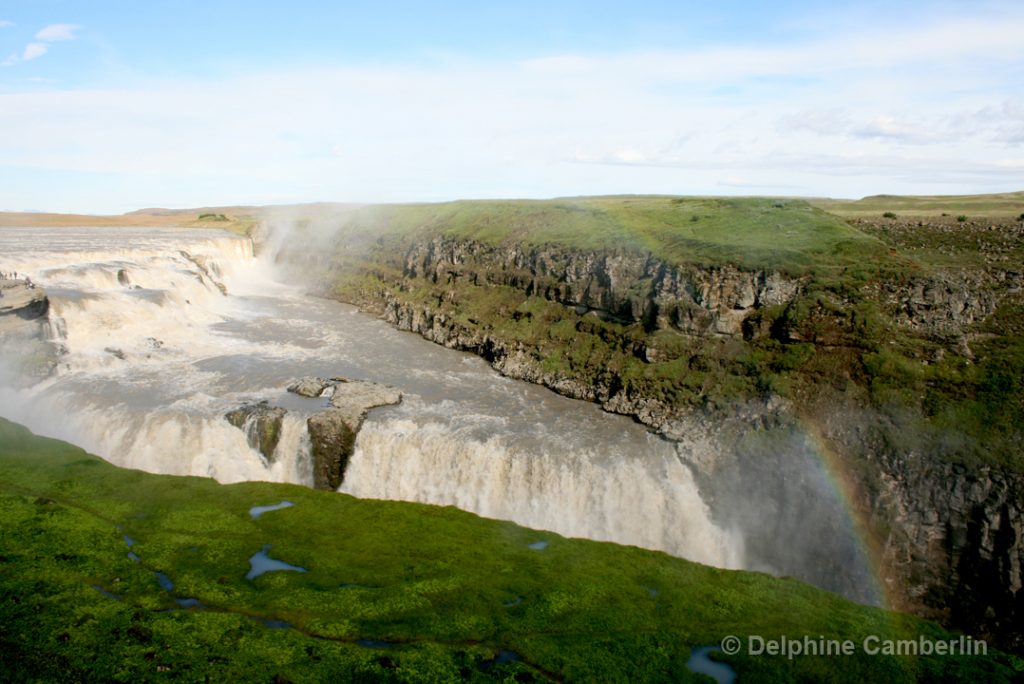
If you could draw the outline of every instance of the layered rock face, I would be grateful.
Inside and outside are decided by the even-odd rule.
[[[847,443],[846,450],[855,450],[873,466],[875,480],[861,483],[859,508],[868,512],[870,524],[879,534],[881,560],[900,607],[978,634],[1018,653],[1024,645],[1024,475],[989,466],[969,467],[932,458],[927,447],[906,449],[893,445],[892,433],[904,428],[898,419],[877,417],[870,428],[837,417],[829,424],[830,437]]]
[[[647,330],[671,328],[683,333],[737,335],[743,319],[756,308],[787,303],[800,291],[802,280],[787,277],[777,272],[743,271],[731,266],[702,268],[673,266],[651,256],[622,252],[582,252],[554,247],[492,246],[477,242],[438,237],[425,243],[414,244],[405,257],[404,277],[410,279],[422,278],[434,284],[451,284],[463,279],[475,284],[506,285],[571,307],[578,313],[592,313],[603,319],[629,323],[642,322]]]
[[[393,266],[372,271],[380,286],[340,292],[342,298],[437,343],[480,354],[504,375],[546,385],[563,395],[601,403],[606,410],[630,415],[681,444],[681,457],[692,465],[718,523],[745,528],[749,555],[768,570],[804,577],[861,600],[879,599],[866,590],[864,571],[852,564],[859,551],[843,541],[829,542],[829,529],[851,524],[834,484],[811,472],[820,455],[799,429],[806,416],[789,402],[697,411],[622,385],[617,375],[597,369],[586,380],[545,365],[536,345],[509,337],[468,317],[455,315],[464,286],[501,286],[563,305],[579,331],[589,316],[654,333],[665,331],[690,339],[750,340],[769,337],[781,343],[810,343],[827,352],[857,347],[857,321],[841,301],[814,304],[799,326],[786,314],[807,290],[809,280],[771,271],[749,271],[730,266],[674,266],[649,255],[613,251],[589,252],[557,247],[500,246],[444,237],[412,241],[401,258],[393,252],[370,257]],[[873,417],[860,414],[859,424],[839,406],[843,419],[830,425],[826,415],[818,417],[837,462],[858,518],[866,521],[887,594],[902,608],[928,615],[1015,649],[1024,647],[1020,623],[1024,558],[1024,491],[1018,474],[992,467],[976,471],[912,449],[880,445],[871,439]],[[897,325],[942,345],[964,346],[965,327],[990,315],[999,304],[999,294],[964,277],[919,275],[877,285],[871,293]],[[667,358],[650,333],[642,339],[624,337],[608,341],[649,364]],[[801,552],[813,567],[795,567],[790,560]],[[502,310],[501,315],[515,318],[519,312]]]

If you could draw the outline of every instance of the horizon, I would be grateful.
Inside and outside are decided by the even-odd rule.
[[[216,203],[199,206],[152,206],[131,208],[119,213],[50,211],[45,209],[0,210],[0,214],[30,214],[60,216],[120,217],[135,214],[152,216],[164,212],[175,214],[199,211],[212,211],[236,209],[253,209],[257,210],[280,209],[308,206],[325,206],[332,207],[443,204],[454,202],[550,202],[593,199],[672,198],[701,199],[707,198],[754,199],[772,199],[801,201],[848,202],[852,204],[867,200],[880,199],[938,200],[953,199],[974,199],[1012,195],[1021,195],[1024,203],[1024,190],[1011,190],[1006,192],[965,195],[946,194],[942,195],[899,195],[884,193],[854,198],[795,195],[736,194],[700,195],[652,193],[614,193],[599,195],[572,195],[548,197],[503,197],[457,198],[440,200],[372,202],[316,200],[288,203],[255,204],[235,203]]]
[[[185,10],[170,3],[17,3],[0,11],[0,211],[114,215],[149,208],[325,203],[380,203],[618,195],[772,196],[853,199],[877,195],[962,195],[1016,192],[1024,185],[1024,43],[1024,8],[1011,2],[865,3],[840,9],[818,0],[796,0],[769,8],[745,1],[709,9],[698,3],[647,2],[624,9],[605,3],[559,2],[480,7],[448,2],[429,8],[401,1],[380,7],[323,7],[301,0],[282,9],[269,2],[237,4],[221,0]]]

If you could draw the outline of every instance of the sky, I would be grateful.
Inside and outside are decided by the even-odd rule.
[[[189,207],[318,201],[377,202],[610,194],[751,195],[858,197],[874,194],[960,194],[1024,190],[1024,2],[855,2],[603,2],[394,2],[134,1],[5,0],[0,6],[0,210],[119,213],[145,207]]]

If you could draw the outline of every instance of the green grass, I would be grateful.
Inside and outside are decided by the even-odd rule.
[[[63,442],[35,437],[25,429],[0,419],[0,667],[6,681],[537,681],[698,681],[684,668],[692,646],[715,643],[728,634],[862,639],[866,636],[948,638],[937,626],[917,619],[858,605],[802,583],[755,573],[718,570],[637,548],[564,538],[446,508],[395,502],[370,501],[288,485],[249,483],[223,486],[206,479],[152,475],[116,468]],[[894,657],[857,655],[839,658],[728,657],[743,679],[750,681],[930,681],[965,679],[1007,681],[1024,668],[1021,660],[992,651],[987,657]],[[306,568],[309,572],[277,572],[247,581],[248,557],[269,543],[271,556]],[[296,506],[251,519],[248,508],[284,499]],[[176,584],[172,594],[161,590],[154,572],[164,573]],[[181,609],[175,597],[200,599],[205,609]],[[503,650],[516,652],[522,660],[488,665]],[[130,561],[123,535],[133,537],[140,562]],[[527,547],[541,538],[551,543],[543,552]],[[286,621],[291,627],[272,630],[264,620]],[[360,640],[387,641],[386,649],[358,644]]]
[[[777,270],[797,275],[824,268],[829,270],[887,258],[882,243],[801,200],[774,200],[769,198],[597,197],[547,200],[499,200],[369,206],[355,210],[348,219],[353,228],[370,230],[374,235],[413,237],[439,234],[492,244],[551,245],[573,249],[600,250],[611,248],[651,254],[673,264],[712,264],[731,263],[745,268]]]
[[[814,206],[843,217],[881,216],[885,211],[904,215],[939,217],[964,215],[970,218],[999,218],[1004,219],[1018,217],[1024,209],[1024,192],[977,195],[918,196],[876,195],[857,200],[812,199],[808,200]]]

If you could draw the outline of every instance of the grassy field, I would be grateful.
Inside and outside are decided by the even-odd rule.
[[[548,245],[585,250],[617,249],[648,253],[674,264],[711,264],[732,263],[747,268],[760,268],[800,274],[817,269],[836,269],[887,258],[882,243],[801,200],[777,200],[765,198],[697,198],[636,196],[525,200],[462,201],[436,204],[377,205],[358,208],[347,220],[353,230],[388,236],[446,235],[494,244],[514,243],[532,246]]]
[[[755,573],[718,570],[637,548],[570,539],[472,515],[449,507],[374,501],[287,485],[252,483],[223,486],[206,479],[151,475],[117,468],[62,442],[37,437],[0,418],[0,667],[6,681],[557,681],[698,681],[684,667],[693,646],[716,643],[727,634],[852,639],[859,645],[865,637],[946,639],[950,636],[931,623],[855,604],[801,583]],[[726,658],[745,681],[1007,681],[1024,671],[1022,660],[991,651],[987,657],[846,656],[785,658],[742,654]],[[270,557],[307,569],[246,578],[250,557],[268,544]],[[249,508],[284,500],[295,506],[251,518]]]
[[[250,234],[260,219],[262,209],[257,207],[220,207],[212,208],[177,210],[149,209],[117,215],[91,215],[36,212],[0,212],[0,229],[7,227],[183,227],[218,228],[241,234]]]
[[[1024,216],[1024,192],[981,195],[915,196],[879,195],[866,197],[859,200],[839,200],[816,198],[807,200],[814,206],[844,218],[882,216],[885,212],[916,217],[952,217],[1012,219]]]

